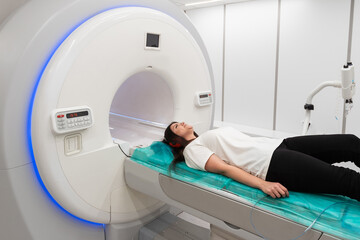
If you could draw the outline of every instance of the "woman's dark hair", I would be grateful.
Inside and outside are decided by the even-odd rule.
[[[171,146],[172,147],[172,151],[174,158],[170,165],[169,166],[169,172],[171,173],[172,170],[175,170],[175,167],[177,163],[185,161],[185,159],[183,153],[184,148],[192,141],[188,141],[181,137],[177,135],[171,130],[170,126],[175,123],[177,123],[178,122],[173,122],[169,124],[164,133],[164,138],[163,142]],[[194,134],[197,138],[199,136],[198,135],[195,131]]]

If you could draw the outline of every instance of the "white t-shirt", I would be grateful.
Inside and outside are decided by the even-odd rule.
[[[212,154],[215,154],[228,164],[236,166],[255,176],[256,176],[265,180],[273,152],[281,143],[284,139],[276,139],[261,137],[251,137],[231,127],[225,127],[207,131],[198,137],[185,147],[183,152],[186,164],[192,168],[206,171],[205,168],[206,163]]]

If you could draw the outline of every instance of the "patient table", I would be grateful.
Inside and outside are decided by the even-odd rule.
[[[247,231],[267,239],[295,239],[302,234],[311,223],[321,214],[312,228],[298,239],[319,239],[323,240],[338,239],[357,239],[360,235],[360,204],[355,200],[338,196],[305,194],[292,191],[289,198],[279,199],[262,198],[266,196],[259,190],[241,184],[223,176],[191,169],[183,163],[178,164],[175,172],[169,172],[168,167],[172,159],[171,148],[160,142],[154,142],[150,147],[140,149],[136,149],[131,159],[129,157],[125,162],[125,176],[127,184],[134,189],[184,210],[207,221],[211,224],[219,226],[226,231],[232,232],[235,236],[237,231]],[[331,206],[323,214],[322,212],[327,206]]]

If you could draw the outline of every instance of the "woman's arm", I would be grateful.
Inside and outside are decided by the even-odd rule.
[[[221,174],[251,187],[257,188],[274,198],[287,197],[289,196],[289,192],[284,186],[279,183],[270,182],[262,180],[262,179],[252,175],[241,169],[235,166],[230,165],[226,163],[220,158],[217,155],[213,154],[208,160],[205,166],[205,170],[210,172],[217,173]]]

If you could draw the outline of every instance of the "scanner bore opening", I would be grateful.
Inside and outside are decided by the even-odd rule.
[[[174,104],[173,95],[169,86],[165,80],[159,74],[147,71],[134,74],[122,83],[115,95],[110,108],[109,121],[110,132],[113,139],[117,139],[128,142],[133,146],[149,145],[154,141],[162,141],[163,131],[172,120],[174,116]]]

